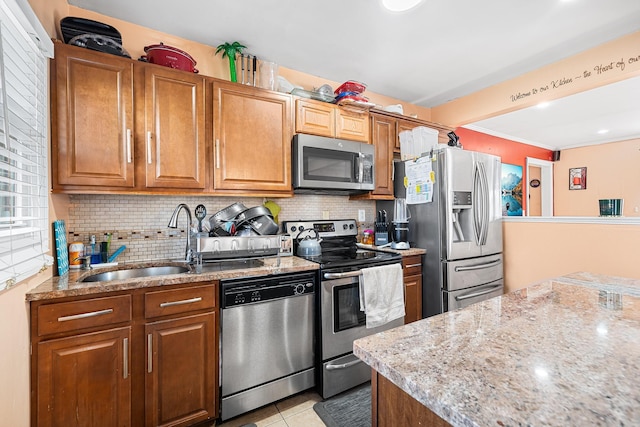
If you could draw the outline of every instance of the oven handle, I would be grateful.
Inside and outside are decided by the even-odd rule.
[[[326,370],[330,371],[334,370],[345,369],[355,365],[359,363],[363,363],[363,361],[359,359],[358,359],[342,364],[329,364],[325,366]]]
[[[456,296],[455,299],[458,301],[460,301],[480,296],[490,293],[496,290],[497,289],[502,287],[502,285],[496,285],[488,289],[478,292],[470,294],[460,296]]]
[[[361,273],[358,269],[358,271],[354,271],[342,273],[324,273],[323,278],[326,279],[336,279],[352,277],[356,277],[361,275]]]

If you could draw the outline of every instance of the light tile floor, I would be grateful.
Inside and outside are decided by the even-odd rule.
[[[269,405],[223,423],[217,425],[217,427],[240,427],[246,424],[255,423],[257,427],[326,427],[323,422],[313,409],[313,405],[323,399],[315,392],[305,392],[282,401]]]

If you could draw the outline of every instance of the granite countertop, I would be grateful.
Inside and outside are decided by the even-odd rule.
[[[27,301],[45,300],[73,296],[88,295],[113,291],[128,290],[140,288],[212,281],[230,278],[260,276],[298,272],[319,269],[319,264],[294,256],[286,256],[282,257],[271,257],[261,258],[263,265],[255,267],[210,271],[206,271],[202,273],[186,273],[99,282],[80,282],[87,276],[109,271],[131,268],[177,265],[186,265],[182,262],[158,261],[142,262],[118,265],[120,266],[88,270],[73,270],[64,276],[54,277],[44,282],[28,292],[25,297]]]
[[[432,317],[355,341],[353,353],[453,426],[589,426],[640,425],[640,388],[637,383],[640,372],[640,280],[581,273],[577,273],[534,284],[526,288],[455,311]]]

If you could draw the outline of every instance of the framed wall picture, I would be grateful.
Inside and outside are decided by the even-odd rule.
[[[569,190],[583,190],[587,188],[587,167],[580,167],[578,168],[569,168]]]
[[[522,189],[523,181],[523,170],[522,166],[503,163],[501,170],[502,215],[505,216],[523,216],[523,193]]]

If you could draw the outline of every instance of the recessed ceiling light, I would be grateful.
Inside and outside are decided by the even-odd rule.
[[[609,130],[607,129],[602,129],[596,132],[599,134],[605,134],[609,132]]]
[[[382,0],[383,6],[390,11],[397,12],[401,12],[406,11],[418,5],[423,0]]]
[[[550,104],[550,102],[542,102],[536,105],[536,107],[540,109],[542,109],[547,108]]]

